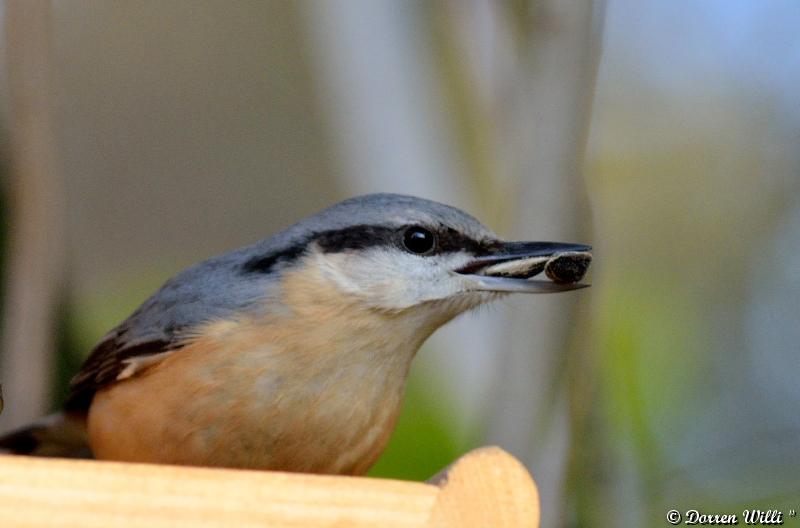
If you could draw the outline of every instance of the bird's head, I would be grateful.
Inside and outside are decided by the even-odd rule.
[[[505,293],[538,293],[568,291],[583,287],[576,283],[583,277],[591,259],[589,246],[550,242],[505,242],[470,215],[458,209],[432,201],[402,195],[378,194],[358,197],[341,202],[297,224],[274,239],[273,244],[283,249],[249,261],[244,265],[254,270],[279,267],[296,277],[312,269],[336,295],[376,310],[394,312],[405,312],[426,306],[426,313],[438,313],[443,321]],[[556,281],[530,279],[543,271]]]

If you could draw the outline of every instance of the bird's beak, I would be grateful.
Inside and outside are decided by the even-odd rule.
[[[470,289],[477,291],[504,292],[542,293],[563,292],[587,287],[589,284],[578,284],[587,271],[592,259],[591,246],[553,242],[502,242],[488,255],[477,257],[465,265],[455,271],[468,281]],[[543,271],[551,281],[529,279]]]

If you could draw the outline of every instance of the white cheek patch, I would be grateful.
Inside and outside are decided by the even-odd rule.
[[[329,253],[316,252],[311,255],[316,266],[344,292],[357,296],[375,307],[392,310],[405,309],[423,302],[447,298],[461,291],[462,287],[461,283],[450,270],[458,268],[469,260],[468,256],[456,254],[449,255],[420,256],[411,254],[399,249],[387,248],[374,248],[355,252]]]

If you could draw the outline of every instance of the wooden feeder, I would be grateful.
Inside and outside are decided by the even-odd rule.
[[[500,448],[486,447],[469,452],[427,483],[358,477],[345,477],[269,472],[10,456],[0,456],[0,527],[95,527],[99,528],[222,527],[380,527],[384,528],[449,527],[535,528],[539,526],[539,499],[535,483],[521,463]]]

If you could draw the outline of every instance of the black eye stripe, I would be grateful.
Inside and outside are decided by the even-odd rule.
[[[410,225],[395,227],[367,225],[357,225],[345,228],[319,232],[303,241],[278,251],[252,257],[242,265],[242,272],[264,274],[271,273],[278,264],[290,263],[304,254],[309,244],[314,243],[324,252],[331,253],[364,249],[382,246],[394,246],[402,249],[404,232],[415,225]],[[478,256],[487,255],[500,244],[496,240],[477,241],[450,227],[428,228],[435,235],[437,243],[435,248],[430,254],[435,254],[465,251]]]
[[[440,252],[454,252],[465,251],[477,256],[481,256],[489,254],[491,250],[499,246],[499,242],[494,240],[482,241],[477,241],[464,235],[450,226],[437,230],[438,248]]]
[[[269,274],[278,264],[295,260],[305,252],[306,243],[292,246],[280,251],[275,251],[264,255],[252,257],[243,263],[241,268],[244,273]]]
[[[398,232],[396,228],[368,225],[358,225],[340,229],[320,232],[312,238],[324,252],[334,252],[363,249],[372,247],[396,244]]]
[[[359,225],[342,229],[322,232],[314,237],[314,241],[318,243],[321,249],[326,252],[333,252],[381,246],[396,245],[402,241],[403,234],[415,225],[396,227]],[[493,240],[483,241],[477,241],[450,227],[443,227],[435,228],[425,227],[436,235],[437,244],[436,253],[442,253],[466,251],[476,255],[484,255],[490,253],[492,249],[498,246],[499,242]]]

